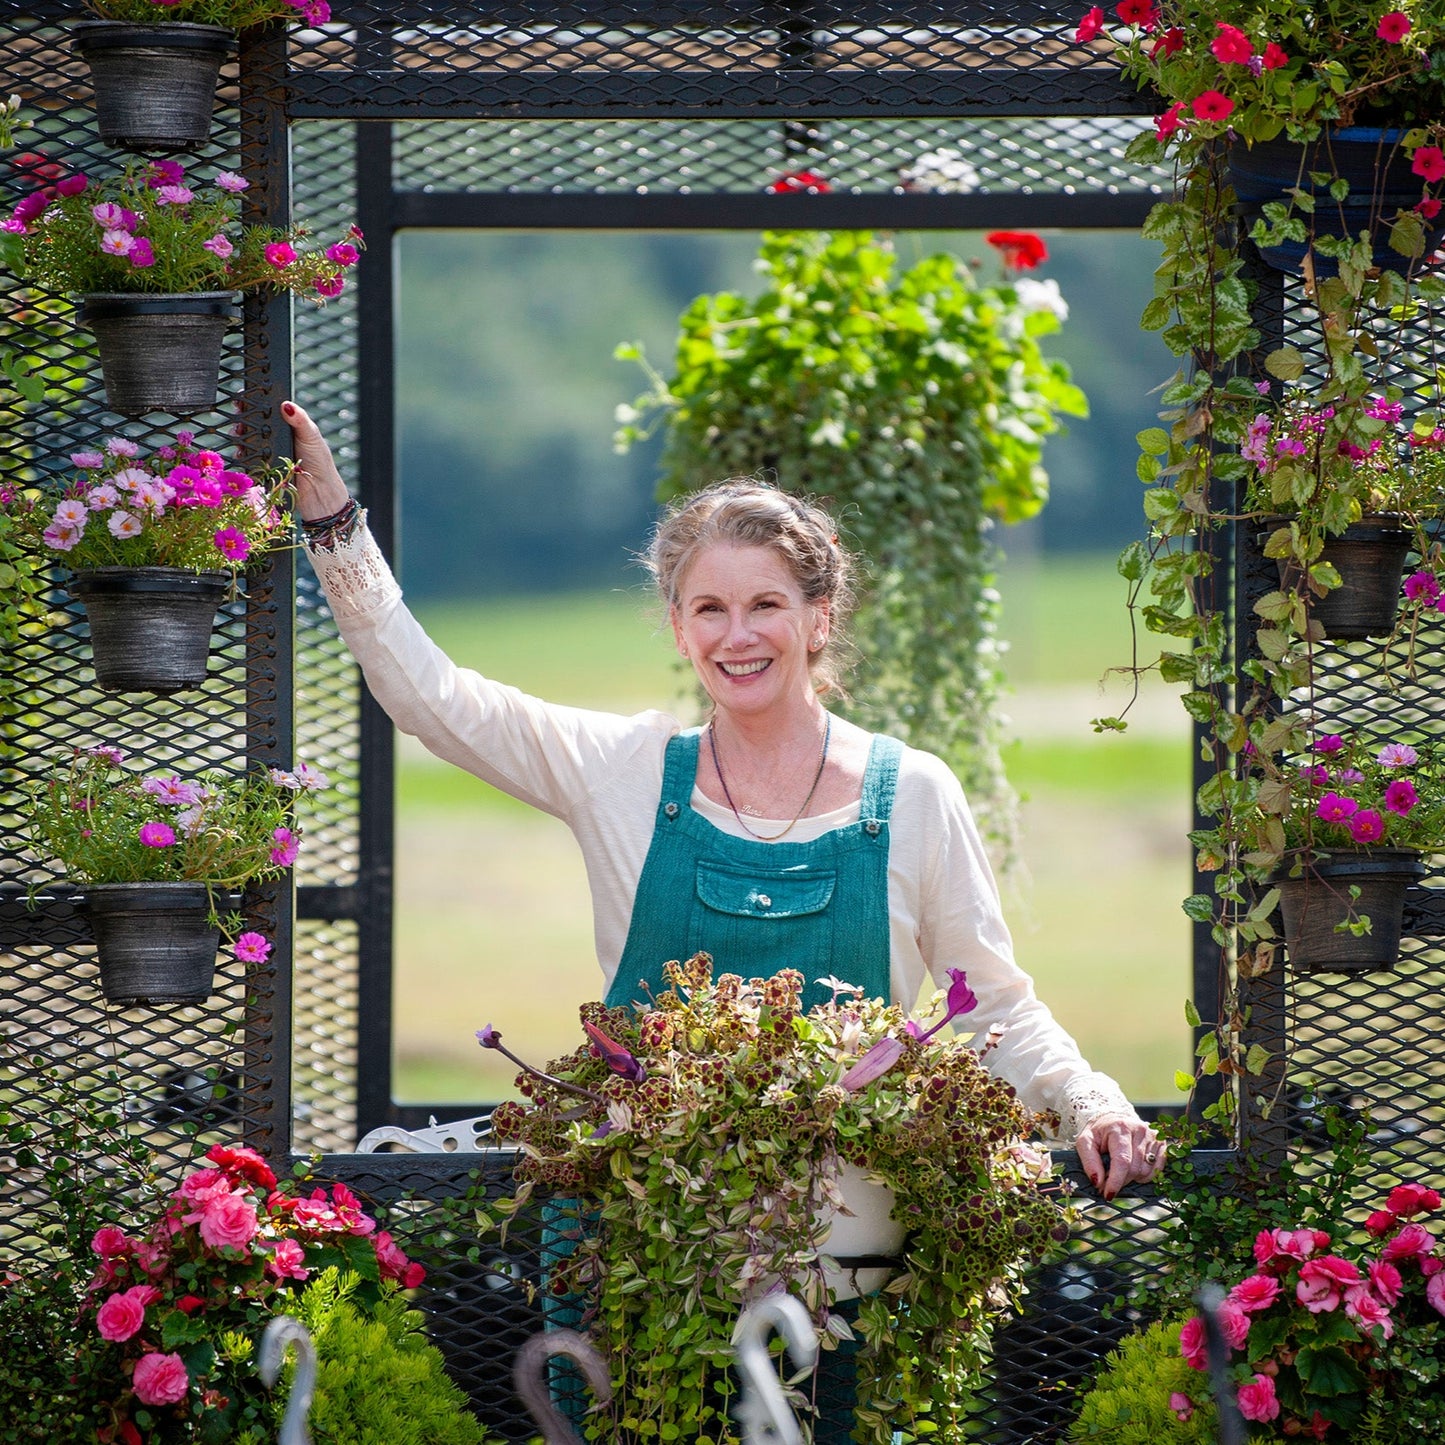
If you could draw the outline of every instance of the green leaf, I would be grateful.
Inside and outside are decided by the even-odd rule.
[[[1192,1029],[1200,1026],[1202,1021],[1194,1002],[1190,999],[1186,999],[1184,1003],[1184,1010],[1186,1022]]]
[[[1206,923],[1212,921],[1214,914],[1214,901],[1209,895],[1201,894],[1195,894],[1185,899],[1181,905],[1182,909],[1188,918],[1196,922]]]
[[[1269,353],[1264,360],[1264,365],[1269,374],[1283,381],[1297,381],[1304,375],[1306,364],[1305,356],[1294,346],[1283,346]]]

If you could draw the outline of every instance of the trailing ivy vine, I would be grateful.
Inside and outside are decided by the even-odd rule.
[[[1006,857],[1013,851],[1014,801],[1000,759],[996,706],[1001,684],[995,522],[1019,522],[1039,512],[1049,492],[1040,452],[1063,414],[1086,415],[1087,403],[1062,362],[1044,357],[1038,339],[1058,328],[1059,316],[1039,283],[985,285],[955,255],[935,253],[904,268],[891,239],[866,232],[777,232],[765,234],[757,266],[765,281],[757,297],[725,292],[698,297],[682,316],[672,376],[664,377],[633,344],[617,353],[644,366],[650,386],[631,406],[619,408],[618,446],[624,449],[666,424],[660,493],[669,498],[723,476],[766,475],[788,491],[823,496],[836,509],[848,543],[866,562],[854,632],[860,658],[852,713],[861,723],[942,755],[958,772],[988,834]]]

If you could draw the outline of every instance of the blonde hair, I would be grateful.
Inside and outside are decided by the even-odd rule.
[[[711,484],[674,502],[657,525],[642,559],[666,608],[678,606],[683,579],[699,552],[715,544],[767,547],[783,561],[808,603],[827,603],[830,629],[824,648],[808,657],[815,685],[820,692],[843,694],[841,680],[849,647],[842,629],[853,604],[852,559],[839,542],[834,519],[819,505],[755,478],[734,478]]]

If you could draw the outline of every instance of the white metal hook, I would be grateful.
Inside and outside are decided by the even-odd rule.
[[[610,1378],[602,1356],[584,1336],[572,1329],[545,1330],[528,1338],[517,1351],[513,1372],[516,1392],[542,1433],[545,1445],[583,1445],[569,1422],[556,1407],[549,1390],[547,1364],[555,1356],[567,1356],[579,1365],[598,1403],[608,1403],[612,1394]]]
[[[277,1316],[267,1324],[259,1345],[257,1365],[261,1379],[268,1389],[275,1387],[288,1344],[296,1345],[296,1369],[279,1436],[279,1445],[311,1445],[311,1437],[307,1423],[314,1395],[317,1367],[315,1346],[305,1326],[291,1316]]]
[[[785,1397],[775,1366],[767,1350],[767,1337],[774,1326],[783,1338],[794,1364],[800,1369],[813,1365],[819,1352],[817,1338],[806,1310],[796,1298],[785,1294],[771,1294],[751,1304],[742,1312],[734,1333],[735,1364],[742,1383],[741,1399],[733,1411],[742,1428],[742,1445],[801,1445],[801,1431]]]

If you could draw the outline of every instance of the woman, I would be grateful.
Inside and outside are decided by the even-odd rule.
[[[569,823],[586,859],[607,1004],[621,1005],[661,986],[661,964],[706,949],[724,969],[755,976],[797,966],[810,982],[804,1008],[831,995],[815,982],[830,975],[910,1006],[926,981],[961,966],[976,997],[979,1032],[1003,1031],[987,1060],[1033,1110],[1057,1113],[1089,1179],[1107,1197],[1157,1171],[1162,1146],[1111,1079],[1092,1071],[1016,965],[987,860],[958,782],[941,760],[836,718],[825,709],[849,598],[848,559],[826,514],[774,488],[751,482],[723,483],[686,499],[657,529],[647,559],[667,609],[677,644],[713,705],[706,727],[689,730],[659,711],[628,718],[547,704],[451,664],[413,620],[313,421],[289,401],[281,408],[295,439],[297,500],[307,544],[339,628],[379,702],[402,731],[417,736],[433,753]]]

